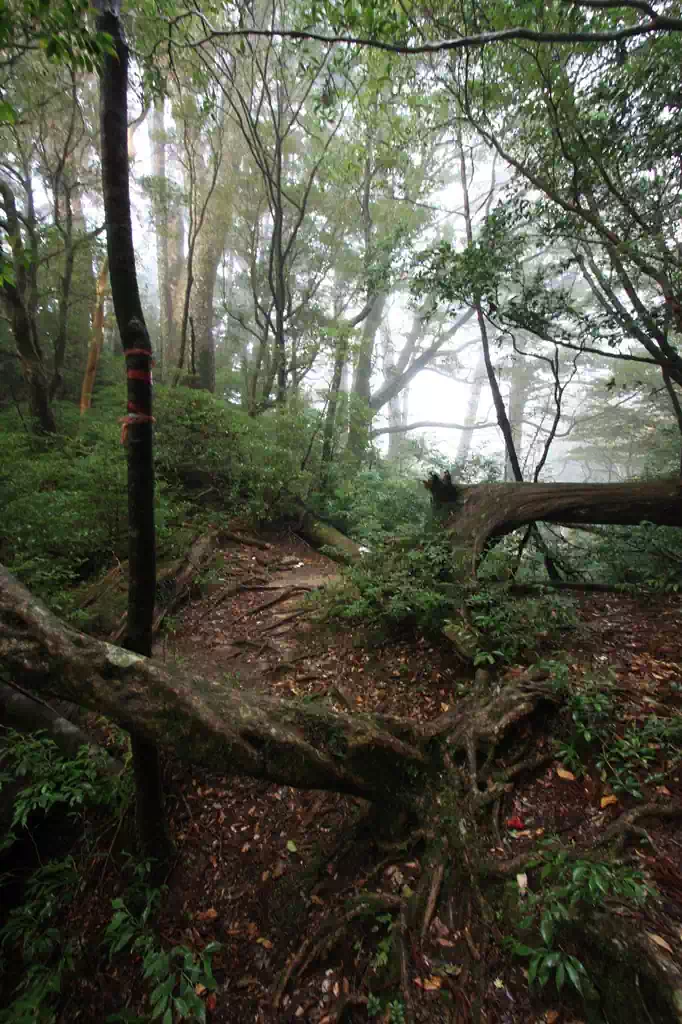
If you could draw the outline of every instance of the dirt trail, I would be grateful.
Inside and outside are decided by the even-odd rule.
[[[355,945],[343,945],[289,986],[277,1012],[272,1007],[272,989],[290,957],[330,914],[342,915],[346,900],[367,887],[395,893],[418,886],[423,866],[412,851],[384,858],[379,871],[365,844],[341,846],[365,811],[363,802],[328,793],[302,791],[249,779],[214,775],[172,760],[166,767],[171,832],[178,851],[160,926],[164,944],[186,943],[199,950],[214,939],[223,944],[214,961],[218,987],[209,1004],[210,1024],[337,1024],[345,994],[382,983],[374,969],[383,933],[376,922],[359,931]],[[244,687],[261,687],[282,698],[326,702],[340,710],[376,711],[428,721],[451,708],[472,687],[448,644],[413,638],[373,643],[341,622],[333,634],[314,627],[300,605],[306,594],[336,578],[339,567],[291,534],[272,535],[267,549],[229,543],[218,553],[214,568],[202,577],[201,594],[176,615],[154,656],[183,661],[199,675]],[[682,713],[682,609],[678,598],[645,599],[598,595],[579,602],[582,629],[566,639],[572,671],[612,672],[629,721],[643,721],[654,707]],[[477,983],[459,977],[458,936],[438,917],[418,953],[422,977],[413,978],[416,1024],[471,1020],[467,1012],[451,1015],[445,996],[459,1005],[484,992],[482,1019],[490,1024],[566,1023],[584,1020],[580,1005],[550,988],[529,992],[524,962],[494,942],[486,948]],[[590,841],[637,801],[625,794],[612,803],[597,772],[582,777],[559,772],[558,760],[523,782],[499,804],[499,841],[489,854],[512,858],[542,835],[558,834],[565,840]],[[120,1008],[123,991],[130,1008],[141,1005],[145,989],[134,961],[110,966],[98,960],[101,932],[111,914],[111,898],[122,892],[114,872],[105,877],[74,904],[70,926],[92,952],[92,963],[74,996],[81,1021],[99,1021]],[[636,840],[635,860],[660,888],[668,921],[682,922],[682,823],[651,823],[650,844]],[[672,770],[665,779],[667,799],[682,801],[681,771]],[[344,1024],[367,1024],[367,1007],[361,1004],[344,1016]],[[636,926],[661,933],[662,928],[642,915]],[[678,950],[677,934],[667,929],[663,940]],[[391,998],[391,989],[375,988],[382,998]],[[435,971],[439,983],[424,985]]]

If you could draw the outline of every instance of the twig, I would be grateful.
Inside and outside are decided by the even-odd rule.
[[[259,539],[247,535],[243,535],[228,531],[221,530],[219,534],[220,541],[227,540],[248,546],[253,546],[262,550],[272,550],[272,545]]]
[[[289,587],[281,593],[256,607],[248,610],[234,620],[234,625],[245,618],[255,615],[277,604],[286,600],[301,588]]]
[[[263,627],[260,631],[262,633],[269,632],[285,624],[291,620],[298,618],[303,614],[303,609],[300,609],[267,626]]]

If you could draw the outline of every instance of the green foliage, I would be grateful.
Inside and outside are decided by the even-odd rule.
[[[587,554],[593,562],[593,574],[608,582],[639,586],[643,585],[652,589],[677,592],[680,588],[680,578],[682,571],[682,532],[678,528],[657,526],[644,522],[640,526],[628,528],[614,527],[603,528],[593,535]]]
[[[610,681],[589,678],[570,694],[567,703],[572,723],[572,732],[568,739],[559,744],[559,755],[565,765],[578,774],[584,772],[587,756],[592,757],[603,781],[617,794],[628,794],[638,799],[642,799],[641,775],[647,784],[659,781],[663,776],[650,770],[662,758],[667,758],[671,765],[678,763],[682,755],[682,721],[681,717],[663,718],[649,713],[643,721],[621,721]]]
[[[577,621],[571,599],[551,593],[528,598],[511,595],[509,585],[494,580],[501,563],[497,560],[497,570],[490,567],[487,578],[474,588],[458,580],[449,538],[437,527],[408,531],[373,545],[361,562],[346,569],[341,583],[315,598],[325,617],[332,621],[361,623],[381,633],[391,634],[408,628],[435,632],[443,629],[454,634],[457,645],[479,666],[536,655],[538,649],[557,641],[566,630],[575,627]]]
[[[163,949],[151,923],[160,903],[162,892],[157,889],[146,889],[143,909],[135,914],[121,897],[111,901],[114,914],[105,932],[105,940],[111,958],[125,951],[141,960],[143,975],[151,990],[149,996],[151,1007],[150,1013],[142,1018],[128,1012],[116,1013],[107,1017],[108,1022],[163,1020],[163,1024],[172,1024],[179,1020],[206,1022],[206,1007],[198,992],[217,988],[212,968],[213,955],[222,948],[220,943],[211,942],[199,954],[185,946],[176,946],[169,950]]]
[[[5,414],[4,450],[0,478],[0,503],[5,511],[0,528],[0,560],[32,590],[58,610],[68,610],[67,588],[109,566],[114,559],[124,559],[127,554],[127,496],[125,451],[122,447],[115,415],[109,413],[107,405],[87,419],[77,434],[78,424],[72,416],[65,417],[65,434],[51,439],[39,439],[25,432],[10,414]],[[157,526],[160,551],[171,549],[184,509],[180,502],[171,503],[162,484],[157,491]]]
[[[127,468],[117,420],[125,402],[122,385],[101,390],[96,406],[83,421],[68,403],[57,406],[63,432],[57,438],[41,439],[27,433],[13,410],[2,414],[3,460],[0,469],[0,503],[5,511],[0,529],[0,559],[25,585],[65,615],[72,605],[68,589],[127,557]],[[255,419],[205,392],[182,388],[159,389],[156,404],[156,511],[157,539],[160,558],[167,557],[186,544],[186,522],[190,520],[195,531],[203,523],[240,516],[255,524],[292,513],[311,488],[320,440],[318,414],[296,405]]]
[[[21,956],[25,969],[15,991],[11,1004],[0,1012],[0,1024],[52,1024],[56,1019],[56,1006],[62,987],[63,976],[73,970],[76,945],[73,941],[65,942],[58,926],[60,916],[77,895],[79,879],[74,860],[69,857],[62,861],[55,861],[37,870],[27,883],[24,902],[10,912],[6,923],[0,930],[0,945],[3,951],[13,950]]]
[[[651,895],[651,888],[644,883],[641,873],[626,865],[615,865],[573,858],[565,851],[544,854],[538,877],[538,891],[525,887],[517,891],[519,905],[522,915],[516,927],[517,936],[508,943],[514,954],[529,959],[528,984],[543,987],[552,979],[560,991],[567,980],[582,996],[589,997],[594,988],[581,961],[560,946],[561,930],[578,918],[582,920],[604,906],[606,900],[615,900],[640,907]],[[526,937],[529,932],[538,932],[543,943],[539,946],[528,946]]]
[[[158,389],[156,400],[156,462],[158,474],[178,495],[213,505],[214,517],[217,505],[229,517],[241,516],[255,523],[271,520],[283,514],[291,513],[311,487],[316,459],[315,444],[321,444],[318,414],[296,403],[256,418],[208,393],[180,387]]]
[[[479,647],[474,654],[474,664],[491,664],[497,661],[512,662],[523,657],[533,656],[539,648],[555,642],[567,631],[577,628],[577,620],[574,603],[570,599],[552,592],[530,597],[519,597],[510,593],[510,584],[501,583],[484,585],[467,597],[466,604],[467,621],[472,625],[479,639]]]
[[[340,530],[362,543],[371,544],[380,543],[388,535],[411,529],[417,529],[427,521],[429,507],[428,494],[420,480],[415,477],[394,473],[387,465],[379,464],[376,468],[363,470],[349,478],[340,481],[332,494],[320,509],[320,513]]]
[[[404,628],[438,629],[452,610],[452,597],[447,584],[452,575],[452,551],[445,538],[420,533],[406,534],[378,545],[364,556],[362,563],[345,569],[342,584],[319,597],[318,603],[328,618],[363,623],[373,629],[388,633]]]
[[[0,850],[8,847],[16,840],[15,828],[27,828],[30,816],[36,811],[48,813],[57,805],[65,805],[73,816],[79,816],[85,806],[103,805],[117,811],[130,797],[128,776],[115,777],[106,770],[108,766],[99,763],[106,755],[101,751],[83,745],[74,758],[66,758],[53,741],[41,731],[27,735],[3,727],[0,754],[0,789],[9,784],[26,780],[15,797],[10,830],[0,842]]]

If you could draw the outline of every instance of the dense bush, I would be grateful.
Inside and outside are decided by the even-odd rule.
[[[637,527],[606,527],[599,529],[589,537],[585,553],[592,575],[606,582],[627,584],[665,590],[679,590],[682,571],[682,531],[676,528],[656,526],[645,523]]]
[[[319,440],[318,414],[293,401],[287,408],[254,418],[206,392],[179,388],[159,388],[156,397],[156,461],[158,476],[177,492],[195,497],[232,517],[241,516],[252,522],[267,521],[292,512],[310,490],[316,461],[313,451]]]
[[[14,408],[0,415],[4,458],[0,470],[0,504],[5,512],[0,526],[0,560],[38,595],[63,612],[69,611],[68,588],[127,556],[127,507],[126,460],[118,420],[126,405],[123,385],[100,390],[95,407],[81,420],[75,407],[66,403],[56,405],[61,434],[54,438],[39,438],[29,432]],[[319,432],[316,413],[297,406],[255,419],[207,393],[183,388],[158,388],[155,407],[156,513],[159,553],[162,558],[175,553],[204,524],[239,517],[255,524],[294,512],[311,487]]]
[[[565,630],[576,626],[572,600],[552,593],[523,598],[510,592],[510,565],[514,551],[502,546],[493,553],[479,584],[461,582],[455,575],[452,548],[448,538],[436,528],[409,531],[375,546],[360,563],[347,569],[340,584],[317,599],[322,615],[330,621],[357,622],[386,635],[415,629],[434,633],[445,628],[463,654],[477,664],[489,664],[536,656],[558,639]]]
[[[0,526],[0,560],[38,595],[49,599],[54,607],[61,608],[66,600],[65,588],[91,576],[127,554],[127,498],[125,454],[120,444],[119,430],[115,417],[90,419],[81,434],[63,434],[53,439],[39,439],[25,432],[9,412],[2,418],[4,456],[0,473],[0,500],[4,513]],[[184,509],[178,502],[170,502],[162,485],[157,492],[157,523],[160,551],[167,551],[173,546]]]

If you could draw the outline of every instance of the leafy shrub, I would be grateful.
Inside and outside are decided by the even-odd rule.
[[[559,991],[567,980],[581,995],[590,996],[594,989],[581,961],[563,949],[560,942],[562,929],[576,919],[582,920],[604,906],[605,901],[614,899],[639,907],[650,897],[652,890],[644,881],[642,874],[627,865],[615,865],[573,858],[567,851],[553,852],[549,850],[542,859],[536,891],[526,887],[527,876],[523,876],[525,884],[517,889],[518,906],[522,914],[515,928],[517,935],[509,944],[514,954],[529,959],[528,984],[544,987],[551,978]],[[528,935],[538,931],[542,946],[527,946]],[[538,867],[538,862],[528,867]]]
[[[653,589],[678,591],[680,587],[680,576],[682,572],[682,532],[678,528],[657,526],[647,523],[634,527],[609,527],[600,529],[593,537],[588,553],[596,565],[593,571],[606,582],[620,583],[632,585],[645,585]]]
[[[217,942],[211,942],[199,954],[183,945],[164,950],[151,924],[163,894],[160,889],[148,889],[145,894],[144,906],[139,914],[133,913],[122,897],[112,900],[112,907],[115,912],[105,931],[105,942],[109,948],[111,958],[124,951],[140,960],[144,978],[151,987],[150,998],[151,1010],[148,1017],[140,1018],[128,1011],[112,1014],[106,1018],[110,1024],[132,1020],[161,1020],[166,1024],[181,1020],[206,1022],[206,1006],[199,993],[217,988],[212,969],[213,955],[223,947]]]
[[[249,417],[244,411],[205,392],[179,388],[160,388],[157,395],[156,410],[156,459],[159,476],[185,497],[200,494],[231,517],[240,516],[254,522],[266,521],[293,511],[311,486],[314,459],[306,456],[319,437],[317,414],[295,403],[257,418]]]
[[[587,757],[592,757],[603,780],[618,794],[626,793],[638,799],[642,799],[641,775],[647,784],[660,781],[663,776],[652,770],[662,756],[668,758],[674,766],[682,756],[682,721],[679,716],[665,718],[649,713],[643,721],[623,721],[623,715],[618,716],[618,703],[614,698],[611,681],[589,677],[568,695],[567,704],[572,724],[570,737],[559,745],[559,754],[564,764],[579,775],[585,770]]]
[[[341,584],[320,595],[317,601],[327,619],[359,622],[379,631],[389,633],[406,628],[439,629],[453,608],[452,594],[447,584],[452,575],[452,551],[444,538],[431,535],[404,534],[399,538],[375,546],[360,563],[345,570]]]
[[[114,418],[104,419],[94,417],[85,423],[81,434],[40,440],[24,432],[8,430],[4,436],[5,445],[0,480],[0,500],[4,513],[0,527],[0,558],[28,587],[58,610],[68,610],[66,588],[93,575],[117,558],[127,557],[127,494],[125,454],[120,444],[119,429]],[[171,501],[161,485],[157,494],[157,528],[160,551],[172,548],[176,530],[184,515],[184,505]]]
[[[105,805],[113,809],[120,807],[130,796],[127,776],[114,777],[98,761],[105,754],[83,745],[74,759],[65,757],[53,741],[41,731],[28,735],[3,727],[0,754],[0,790],[9,783],[25,780],[14,799],[13,812],[9,831],[0,842],[0,850],[10,846],[16,837],[12,829],[27,827],[30,815],[35,811],[49,812],[56,805],[64,805],[77,816],[85,805]]]
[[[318,597],[317,602],[327,620],[355,621],[387,634],[406,629],[437,631],[447,625],[468,635],[462,645],[477,665],[511,660],[526,654],[536,654],[538,646],[546,646],[565,630],[574,627],[577,622],[571,600],[552,593],[529,598],[512,596],[504,583],[487,582],[475,587],[457,580],[452,545],[440,529],[434,528],[407,532],[373,547],[360,563],[345,570],[341,584]]]
[[[418,478],[393,472],[390,467],[380,465],[374,469],[363,470],[348,479],[340,481],[330,497],[326,499],[318,511],[340,530],[362,543],[379,544],[389,535],[406,530],[417,531],[427,520],[429,509],[428,493]]]
[[[79,878],[75,863],[70,856],[64,860],[49,863],[34,873],[27,883],[24,902],[10,912],[6,923],[0,930],[0,945],[3,950],[19,953],[25,969],[14,992],[11,1004],[0,1011],[0,1024],[52,1024],[56,1019],[56,1006],[62,987],[63,976],[74,969],[75,943],[65,940],[59,927],[60,918],[78,891]]]

